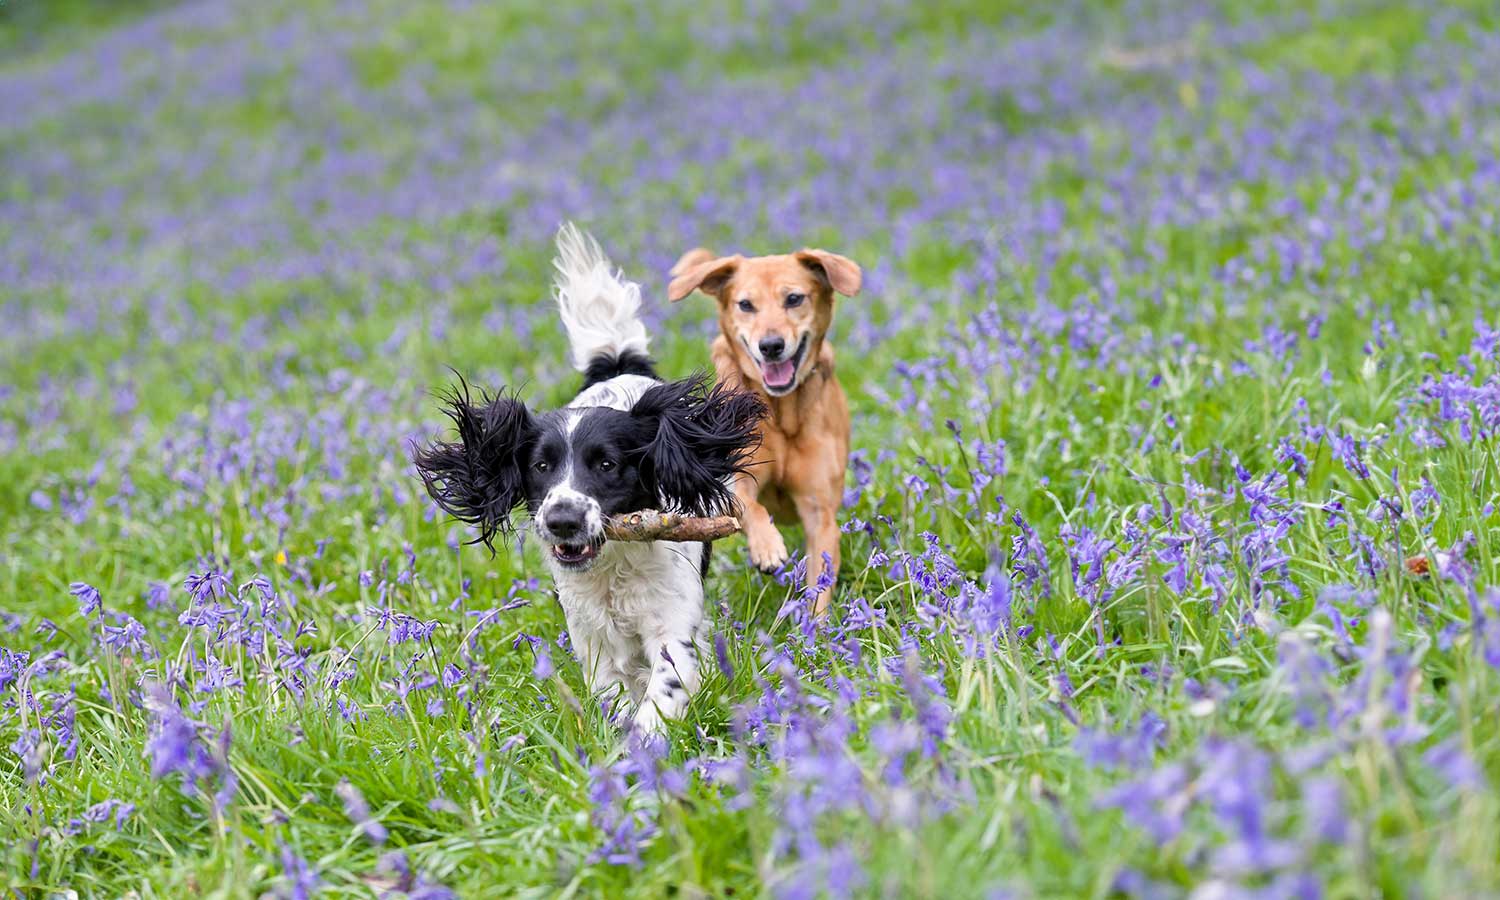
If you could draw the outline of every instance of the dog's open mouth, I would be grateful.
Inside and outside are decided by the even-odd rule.
[[[582,567],[593,561],[597,556],[601,544],[594,542],[587,543],[561,543],[552,545],[551,550],[552,558],[565,567]]]
[[[807,345],[807,335],[804,335],[796,350],[789,358],[776,362],[762,360],[760,364],[763,384],[768,392],[776,396],[789,392],[795,385],[798,370]]]

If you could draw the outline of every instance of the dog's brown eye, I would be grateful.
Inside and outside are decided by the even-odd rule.
[[[742,299],[738,301],[738,307],[740,311],[749,313],[755,311],[755,308],[749,299]]]
[[[805,299],[805,295],[801,293],[791,293],[786,296],[784,304],[786,308],[793,308],[801,305]]]
[[[550,466],[546,461],[539,461],[534,464],[534,470],[540,473],[544,473],[549,470]]]
[[[613,461],[607,459],[599,462],[598,467],[599,471],[607,472],[613,470],[616,465]]]

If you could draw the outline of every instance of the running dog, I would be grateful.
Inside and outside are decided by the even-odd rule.
[[[524,505],[525,522],[545,548],[572,643],[591,691],[611,700],[626,691],[635,705],[633,725],[644,732],[660,731],[663,720],[679,717],[700,684],[699,664],[705,636],[703,579],[709,558],[709,543],[605,541],[604,524],[609,516],[651,507],[697,515],[727,514],[733,507],[730,481],[743,471],[756,442],[756,424],[763,410],[756,396],[721,385],[710,389],[704,376],[663,383],[648,355],[648,333],[639,318],[640,289],[615,269],[593,238],[566,223],[557,236],[555,293],[574,366],[585,376],[581,391],[564,409],[535,413],[513,394],[481,395],[476,403],[463,383],[444,399],[460,440],[433,444],[415,452],[414,461],[430,495],[445,512],[479,529],[478,541],[493,549],[493,537],[513,531],[512,512]]]
[[[769,411],[760,428],[761,442],[734,486],[752,563],[767,572],[784,564],[789,554],[773,519],[799,518],[806,534],[807,584],[819,588],[813,607],[818,616],[826,612],[840,561],[838,510],[842,502],[850,439],[850,419],[845,395],[834,373],[834,350],[825,337],[833,316],[835,294],[854,297],[861,289],[862,271],[851,259],[824,250],[806,249],[791,254],[757,257],[719,256],[699,247],[684,254],[671,271],[668,296],[673,303],[698,290],[717,299],[721,334],[712,343],[711,354],[720,385],[751,391],[764,401]]]

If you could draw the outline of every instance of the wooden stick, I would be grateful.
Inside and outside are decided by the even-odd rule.
[[[612,517],[604,526],[607,539],[621,541],[713,541],[738,532],[742,529],[739,520],[731,516],[709,517],[694,517],[651,510],[644,510]]]

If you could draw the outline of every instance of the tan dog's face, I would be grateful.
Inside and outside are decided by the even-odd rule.
[[[794,254],[746,258],[739,256],[717,258],[702,248],[685,253],[671,272],[674,276],[667,293],[674,302],[698,289],[717,298],[721,331],[733,346],[743,374],[750,383],[759,384],[771,397],[793,393],[813,367],[832,318],[835,292],[851,296],[858,292],[862,275],[858,265],[843,257],[820,250],[804,250]]]

